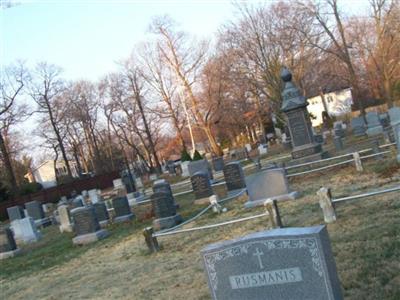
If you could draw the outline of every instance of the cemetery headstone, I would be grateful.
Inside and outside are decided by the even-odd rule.
[[[223,157],[216,157],[212,159],[212,162],[213,168],[215,172],[222,171],[224,167],[224,162]]]
[[[304,157],[309,157],[309,159],[320,159],[325,157],[327,153],[322,151],[322,146],[314,141],[311,120],[307,108],[308,103],[297,87],[292,82],[292,75],[288,69],[284,68],[281,73],[281,79],[284,81],[285,85],[282,95],[282,105],[281,110],[286,116],[287,124],[288,124],[293,147],[292,154],[292,158],[296,159]]]
[[[133,219],[133,215],[130,208],[129,203],[126,196],[122,196],[124,197],[119,197],[113,198],[112,202],[114,210],[115,215],[114,222],[124,222],[129,221]]]
[[[249,201],[245,203],[245,207],[249,208],[257,206],[262,206],[266,200],[279,200],[277,201],[294,200],[299,196],[298,192],[290,191],[285,171],[283,168],[273,168],[251,175],[246,178],[246,184],[249,197]]]
[[[335,122],[334,125],[334,135],[338,137],[342,137],[341,138],[345,137],[345,133],[343,127],[343,123],[341,122]]]
[[[84,205],[82,199],[83,198],[77,197],[76,197],[72,199],[71,204],[71,208],[76,208],[85,206]]]
[[[201,159],[203,160],[191,161],[188,166],[189,170],[190,177],[191,176],[198,172],[203,172],[208,173],[210,180],[213,180],[213,174],[210,166],[207,160],[205,159]]]
[[[365,135],[366,131],[366,125],[363,117],[360,116],[360,117],[353,118],[351,121],[351,125],[352,131],[354,136],[361,136]]]
[[[400,123],[396,124],[394,128],[396,140],[397,152],[397,160],[400,164]]]
[[[12,232],[9,228],[4,228],[0,229],[0,260],[15,256],[16,255],[20,252],[20,249],[18,249]]]
[[[101,196],[99,192],[100,191],[96,189],[92,189],[88,191],[88,196],[90,200],[91,203],[94,204],[99,202],[100,200],[101,202]]]
[[[334,144],[336,152],[337,151],[343,150],[343,142],[341,137],[339,136],[335,136],[333,139]]]
[[[51,220],[45,216],[45,214],[42,206],[40,202],[36,201],[33,201],[25,203],[25,207],[27,211],[28,216],[32,217],[37,227],[38,226],[46,226],[51,225]]]
[[[133,174],[127,170],[125,170],[121,172],[121,179],[123,184],[125,188],[127,193],[131,193],[135,191],[136,191],[135,182],[134,177],[133,179]]]
[[[223,172],[226,185],[228,192],[228,196],[235,193],[239,190],[245,189],[246,187],[245,177],[244,174],[243,169],[240,164],[241,163],[236,162],[232,162],[224,166]]]
[[[393,107],[389,109],[388,112],[390,120],[390,125],[393,127],[398,124],[400,123],[400,107]]]
[[[14,207],[9,207],[7,208],[7,212],[10,222],[15,220],[24,218],[25,216],[24,209],[20,206],[12,206]]]
[[[182,172],[181,176],[183,177],[187,177],[190,176],[189,167],[189,165],[190,161],[184,161],[180,163]]]
[[[260,144],[258,147],[258,151],[260,156],[267,154],[268,150],[267,144]]]
[[[66,232],[72,232],[73,230],[73,225],[71,221],[71,218],[69,209],[68,205],[61,205],[59,206],[58,207],[58,212],[59,216],[60,224],[59,228],[61,233]]]
[[[74,230],[76,235],[72,240],[74,244],[86,244],[97,241],[104,238],[108,236],[108,232],[101,228],[96,216],[93,206],[89,206],[87,207],[81,207],[71,210],[71,214],[74,224]]]
[[[214,195],[210,180],[207,173],[203,172],[200,171],[191,176],[191,181],[192,187],[196,200],[195,199],[195,204],[200,204],[200,205],[209,203],[209,197],[213,195]]]
[[[94,207],[95,214],[100,226],[102,227],[107,225],[109,222],[109,214],[106,206],[104,202],[98,202],[94,204],[93,205],[93,209]]]
[[[155,230],[159,230],[173,227],[178,224],[182,222],[182,217],[176,213],[176,209],[173,198],[171,194],[164,191],[159,191],[151,194],[151,200],[153,208],[156,218],[153,222],[153,227]]]
[[[322,144],[324,143],[324,139],[322,134],[318,134],[314,135],[314,141],[317,143]]]
[[[19,219],[15,220],[11,222],[11,226],[10,226],[14,234],[14,237],[18,244],[18,242],[28,243],[35,242],[41,239],[41,234],[37,230],[34,220],[30,217],[25,217],[27,218]]]
[[[259,300],[263,299],[282,300],[328,299],[337,300],[343,299],[341,288],[326,226],[315,226],[300,228],[282,228],[254,233],[234,240],[225,241],[209,245],[201,251],[212,299],[217,300]]]
[[[366,114],[367,124],[368,127],[366,132],[369,137],[378,135],[383,134],[383,127],[380,122],[379,117],[377,113],[373,111],[374,112],[369,112]]]
[[[155,181],[152,188],[154,193],[157,192],[165,192],[170,194],[174,202],[174,206],[175,204],[176,208],[179,208],[179,206],[175,201],[170,184],[164,179],[160,179],[156,181]]]

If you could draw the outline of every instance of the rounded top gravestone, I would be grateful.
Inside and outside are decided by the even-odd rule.
[[[89,206],[90,207],[81,207],[71,210],[71,215],[74,221],[74,229],[77,236],[81,235],[93,233],[101,229],[98,221],[93,207]]]

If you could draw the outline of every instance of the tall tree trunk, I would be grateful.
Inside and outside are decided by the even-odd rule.
[[[17,185],[16,178],[13,170],[11,161],[8,150],[1,132],[0,133],[0,149],[3,158],[6,171],[8,174],[8,179],[11,186],[11,189],[14,194],[17,190],[18,186]]]

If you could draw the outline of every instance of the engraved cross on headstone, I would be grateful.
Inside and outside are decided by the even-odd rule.
[[[261,269],[265,268],[264,267],[262,263],[261,256],[265,254],[263,252],[258,249],[260,248],[256,248],[256,252],[252,255],[255,256],[257,256],[259,264]]]

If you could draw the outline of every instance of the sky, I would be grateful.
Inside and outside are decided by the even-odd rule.
[[[181,29],[200,38],[212,38],[219,29],[221,25],[236,18],[237,10],[230,0],[151,0],[147,1],[123,0],[108,1],[98,0],[71,0],[13,1],[19,4],[6,9],[0,8],[0,68],[20,60],[25,61],[28,67],[33,67],[36,63],[44,61],[63,67],[62,77],[69,80],[86,79],[96,81],[108,73],[117,70],[117,62],[129,57],[136,44],[145,41],[149,34],[147,30],[152,19],[156,16],[168,15],[177,22]],[[342,0],[343,6],[347,13],[360,13],[368,3],[368,0]],[[28,137],[36,126],[37,119],[35,116],[26,122],[17,126],[19,130]],[[243,2],[255,4],[269,2],[274,0],[234,0],[238,2]],[[38,144],[30,143],[29,151],[37,152]]]
[[[154,16],[168,14],[186,31],[201,37],[210,37],[215,33],[221,24],[233,17],[234,8],[230,1],[78,1],[41,1],[39,2],[26,2],[7,9],[0,10],[1,16],[1,62],[6,65],[20,59],[27,60],[28,65],[32,65],[40,61],[45,61],[59,65],[64,69],[63,76],[68,79],[88,79],[95,80],[116,68],[116,62],[128,57],[136,44],[146,39],[148,26]]]

